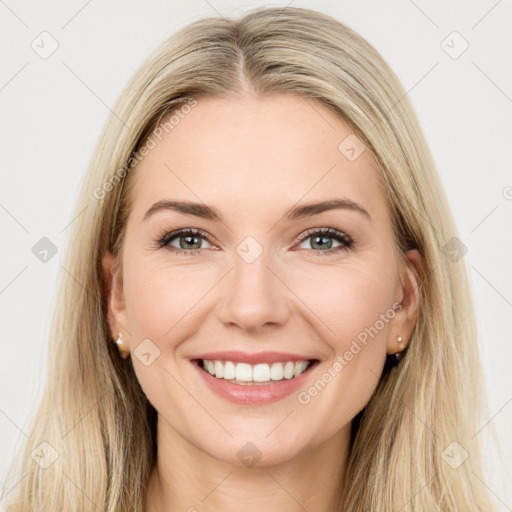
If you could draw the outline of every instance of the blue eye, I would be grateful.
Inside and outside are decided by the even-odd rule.
[[[312,248],[317,248],[322,249],[319,251],[313,251],[322,254],[331,254],[350,249],[354,242],[349,236],[342,232],[332,228],[323,228],[319,229],[310,230],[300,236],[301,243],[306,240],[311,239],[310,244]],[[340,244],[338,247],[332,248],[332,239],[336,240]]]
[[[177,249],[177,252],[183,253],[188,252],[192,252],[201,248],[200,246],[203,239],[209,241],[208,236],[203,231],[189,228],[186,228],[167,233],[157,242],[157,247],[160,248],[167,246]],[[177,239],[179,242],[179,247],[169,244]],[[195,245],[199,245],[199,247],[195,247]],[[191,251],[187,249],[193,249]]]
[[[312,229],[298,236],[301,243],[311,238],[311,250],[319,254],[331,254],[336,253],[350,249],[354,245],[354,240],[346,234],[333,228],[323,228],[319,229]],[[185,228],[167,233],[156,242],[155,247],[160,248],[167,247],[176,249],[176,254],[196,254],[201,249],[201,245],[204,239],[211,244],[212,243],[208,235],[201,230],[189,228]],[[332,248],[332,240],[338,242],[339,246]],[[179,242],[179,247],[170,244],[176,240]]]

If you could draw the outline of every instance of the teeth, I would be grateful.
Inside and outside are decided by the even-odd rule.
[[[289,362],[277,362],[270,365],[265,363],[253,365],[245,363],[235,363],[231,361],[221,361],[217,360],[213,361],[207,360],[202,360],[202,366],[206,371],[217,378],[242,383],[254,382],[259,383],[272,381],[289,380],[302,374],[310,366],[310,361]]]
[[[251,365],[244,363],[238,363],[236,366],[236,380],[247,382],[249,382],[254,379],[252,379],[252,373],[253,373]]]
[[[294,370],[295,366],[294,363],[290,362],[287,362],[284,368],[284,371],[283,371],[285,379],[289,379],[293,378],[294,374]]]
[[[219,361],[215,361],[214,364],[215,375],[219,377],[219,378],[223,378],[224,372],[222,363]]]
[[[234,363],[229,361],[227,361],[224,366],[223,375],[219,374],[220,375],[214,375],[219,378],[223,378],[227,380],[234,379],[235,379],[236,375],[236,368]],[[217,362],[222,366],[222,362],[218,361]]]

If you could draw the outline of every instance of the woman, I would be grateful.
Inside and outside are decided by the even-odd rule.
[[[7,511],[157,511],[186,510],[431,511],[490,510],[489,500],[481,480],[477,427],[483,395],[471,305],[463,262],[445,256],[457,236],[430,154],[404,90],[381,56],[357,34],[329,16],[301,8],[255,10],[238,20],[211,18],[192,23],[165,42],[146,62],[125,89],[101,137],[82,190],[68,250],[52,335],[49,377]]]

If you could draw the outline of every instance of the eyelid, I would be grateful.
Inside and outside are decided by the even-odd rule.
[[[309,238],[314,235],[325,236],[329,238],[332,238],[337,241],[340,245],[339,247],[328,249],[324,251],[311,251],[317,254],[331,255],[336,254],[342,251],[354,250],[356,246],[357,240],[356,238],[350,235],[343,230],[338,229],[327,226],[321,227],[311,228],[305,231],[298,236],[298,245]]]
[[[333,236],[337,236],[341,238],[346,238],[347,242],[354,242],[355,240],[349,235],[345,231],[325,226],[321,227],[311,228],[307,230],[300,234],[297,238],[300,242],[305,239],[314,234],[320,233],[326,235]]]
[[[343,246],[323,251],[312,251],[319,253],[331,254],[343,249],[347,250],[351,248],[358,242],[354,237],[341,230],[327,226],[317,227],[306,229],[296,237],[296,245],[302,242],[313,235],[321,235],[336,239]],[[163,230],[161,235],[157,238],[155,245],[156,249],[162,248],[169,246],[170,242],[180,237],[180,235],[188,235],[197,236],[202,238],[212,245],[218,245],[208,233],[199,228],[185,227],[187,228],[167,229]],[[189,251],[179,248],[174,248],[180,251],[185,252],[201,251],[201,249],[194,249]]]
[[[199,236],[205,239],[209,244],[216,245],[212,237],[206,232],[199,228],[192,228],[188,227],[186,228],[170,229],[166,229],[161,232],[161,235],[157,236],[155,247],[158,248],[163,248],[169,244],[172,239],[176,239],[181,235],[187,235]]]

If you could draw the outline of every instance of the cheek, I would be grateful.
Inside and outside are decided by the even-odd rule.
[[[309,383],[307,388],[299,390],[292,403],[296,408],[295,427],[276,433],[273,442],[285,446],[293,440],[300,446],[306,435],[312,444],[320,443],[348,424],[367,403],[377,384],[385,357],[385,342],[387,323],[376,324],[392,305],[394,278],[393,265],[375,264],[385,258],[379,257],[352,264],[314,264],[312,260],[276,270],[288,286],[283,286],[280,280],[268,281],[272,288],[272,298],[289,302],[291,314],[284,328],[310,338],[324,358],[316,380]],[[219,301],[227,300],[230,288],[220,280],[227,270],[213,264],[197,265],[158,261],[133,257],[124,264],[125,292],[128,327],[136,345],[146,338],[152,339],[163,355],[147,368],[135,361],[134,367],[140,384],[155,408],[168,419],[169,423],[186,437],[197,434],[196,442],[201,445],[204,414],[198,409],[189,409],[190,397],[177,382],[186,382],[190,376],[180,362],[180,348],[208,321],[221,322],[214,314]],[[248,436],[247,425],[238,418],[229,416],[222,420],[233,431]],[[377,334],[372,330],[377,325]]]
[[[364,340],[366,333],[369,340],[377,341],[384,338],[387,325],[378,320],[391,310],[395,279],[391,266],[362,263],[358,265],[316,265],[309,263],[306,268],[299,264],[295,269],[288,269],[282,273],[288,287],[282,290],[281,299],[294,304],[293,309],[299,318],[290,318],[290,322],[307,320],[321,334],[320,338],[338,355],[349,349],[354,339]],[[193,332],[198,326],[191,325],[215,306],[213,298],[217,292],[213,290],[224,272],[214,265],[201,265],[181,264],[174,262],[150,261],[143,258],[134,258],[126,262],[124,287],[128,327],[134,337],[155,339],[155,343],[168,343],[174,338],[179,338],[180,333]],[[280,294],[272,290],[273,301]],[[379,333],[374,334],[375,325]]]
[[[211,279],[203,272],[194,272],[186,266],[151,260],[142,256],[134,255],[126,258],[123,268],[126,310],[133,364],[137,379],[148,399],[160,414],[168,414],[172,411],[182,411],[173,418],[173,426],[184,432],[193,425],[197,414],[201,419],[201,411],[189,409],[190,396],[181,383],[185,381],[180,364],[179,346],[194,332],[196,321],[194,307],[211,287],[208,283]],[[145,352],[149,353],[149,362],[143,358]]]
[[[295,278],[295,282],[291,285],[299,297],[304,298],[304,303],[317,317],[315,324],[324,326],[325,338],[336,352],[344,352],[350,344],[358,335],[376,324],[379,331],[385,332],[388,322],[382,323],[381,316],[393,314],[392,309],[395,279],[391,265],[386,270],[379,265],[363,265],[343,266],[327,268],[310,268],[307,273],[300,273],[301,277]],[[307,280],[302,277],[308,275]]]
[[[172,338],[171,331],[182,329],[193,314],[194,305],[198,303],[215,282],[211,272],[201,271],[197,267],[193,270],[191,266],[156,263],[142,259],[129,262],[126,266],[125,282],[124,286],[127,316],[130,332],[135,336],[141,336],[157,340]]]
[[[337,269],[329,274],[329,279],[320,278],[320,270],[316,283],[323,286],[303,287],[298,295],[308,297],[308,305],[320,319],[315,322],[324,335],[323,339],[329,346],[329,356],[319,369],[317,379],[299,392],[297,399],[308,418],[308,422],[320,422],[313,429],[323,429],[325,435],[332,434],[343,425],[347,423],[366,405],[377,385],[386,358],[386,339],[389,322],[395,316],[392,307],[394,276],[390,270],[387,274],[376,267]],[[321,422],[328,416],[330,420],[327,426],[322,427]]]

